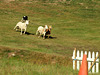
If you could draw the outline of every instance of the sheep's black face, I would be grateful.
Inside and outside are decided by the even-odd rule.
[[[23,20],[28,20],[28,16],[23,16]]]

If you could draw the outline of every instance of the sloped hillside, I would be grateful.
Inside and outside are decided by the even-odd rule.
[[[99,45],[100,43],[100,27],[99,29],[100,20],[99,22],[100,16],[100,1],[98,0],[82,0],[84,1],[78,0],[53,0],[18,0],[7,2],[2,1],[4,0],[0,0],[0,22],[1,20],[0,27],[0,59],[3,59],[4,59],[3,61],[1,60],[1,62],[4,62],[4,61],[7,63],[10,61],[5,61],[6,60],[11,59],[11,61],[15,60],[20,63],[18,60],[20,60],[22,64],[23,62],[27,63],[42,64],[48,64],[53,65],[51,64],[56,64],[55,68],[58,69],[55,71],[59,72],[58,71],[60,72],[59,74],[61,75],[61,73],[58,64],[72,67],[72,61],[71,59],[74,48],[77,48],[78,50],[89,51],[99,51],[100,47]],[[13,29],[16,24],[21,20],[24,15],[26,15],[29,17],[30,23],[28,26],[27,31],[27,33],[23,35],[20,35],[20,31],[17,32]],[[52,29],[51,33],[50,38],[46,38],[44,41],[42,37],[38,38],[38,36],[36,36],[36,31],[39,26],[43,26],[46,25],[52,25]],[[72,73],[74,73],[72,69],[68,70],[68,74],[70,71],[73,72],[69,74],[73,75]],[[10,65],[11,69],[14,62],[13,63],[12,65]],[[4,71],[4,67],[2,65],[2,67]],[[55,75],[57,75],[57,73],[52,74]],[[8,65],[8,64],[4,64],[5,65],[9,66]],[[66,71],[65,74],[63,75],[66,75]],[[46,75],[48,75],[47,72]]]

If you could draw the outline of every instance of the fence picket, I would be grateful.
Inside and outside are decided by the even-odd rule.
[[[81,60],[83,57],[83,51],[81,51]],[[82,65],[82,60],[81,63]]]
[[[97,62],[96,65],[96,73],[100,72],[99,71],[99,59],[97,59],[96,62]],[[96,57],[98,57],[98,52],[96,52]]]
[[[86,56],[87,55],[87,51],[85,51]]]
[[[77,68],[79,71],[79,61],[77,61]],[[77,52],[77,59],[79,56],[79,49]]]
[[[95,53],[93,51],[92,55],[92,59],[94,62],[95,57]],[[95,64],[92,68],[92,73],[96,72],[95,71]],[[93,65],[93,62],[92,63]]]
[[[88,55],[88,59],[91,59],[91,52],[89,51]],[[88,61],[88,70],[91,66],[91,63],[92,62]],[[90,71],[89,71],[90,73],[92,72]]]
[[[75,49],[73,52],[73,55],[72,59],[74,59],[73,62],[73,68],[75,71]]]

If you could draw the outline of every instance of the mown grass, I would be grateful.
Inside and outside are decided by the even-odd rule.
[[[72,67],[61,66],[56,64],[57,65],[40,65],[29,63],[27,63],[23,61],[11,59],[7,60],[6,58],[4,59],[2,59],[2,62],[0,59],[0,75],[73,75],[74,73],[74,75],[78,73],[74,71],[70,68]]]
[[[5,47],[0,47],[0,72],[1,75],[34,75],[32,74],[37,75],[52,75],[50,74],[55,75],[55,74],[58,75],[63,75],[61,74],[65,75],[68,74],[68,75],[70,74],[71,75],[79,73],[77,71],[73,71],[72,68],[71,63],[66,61],[71,61],[70,60],[70,59],[68,60],[66,57],[62,56],[53,55],[35,52],[32,52],[24,50],[20,50],[12,49]],[[14,53],[15,55],[16,56],[11,56],[11,53]]]
[[[45,50],[44,52],[49,48],[51,52],[54,52],[60,49],[60,50],[64,50],[61,52],[65,53],[64,49],[65,50],[69,50],[69,52],[75,48],[75,47],[81,50],[92,50],[93,52],[94,48],[97,52],[99,49],[99,43],[98,41],[100,36],[99,35],[99,16],[98,18],[99,14],[98,5],[96,1],[96,7],[94,3],[92,3],[89,5],[84,3],[84,6],[78,5],[80,4],[64,5],[60,4],[54,5],[56,4],[42,3],[25,3],[22,7],[21,3],[14,2],[12,3],[1,4],[1,18],[2,23],[1,24],[1,34],[4,34],[0,37],[1,39],[1,45],[8,46],[10,46],[14,48],[21,48],[25,49],[32,50],[40,48],[41,51],[41,47]],[[23,15],[27,15],[29,16],[30,24],[28,27],[27,32],[31,33],[30,34],[21,36],[18,34],[20,34],[19,32],[15,32],[13,29],[17,22],[20,21],[20,20]],[[41,25],[44,26],[45,24],[52,25],[52,27],[53,27],[51,36],[55,38],[51,39],[45,39],[47,40],[38,39],[35,33],[37,29],[37,27]],[[88,5],[88,9],[84,8]],[[18,38],[19,37],[21,38]],[[40,42],[42,43],[39,43]],[[45,42],[47,43],[44,43]]]
[[[45,0],[41,2],[42,1],[30,1],[24,0],[26,1],[20,0],[16,0],[15,2],[5,3],[4,3],[0,1],[0,22],[1,20],[0,27],[0,46],[6,47],[15,50],[13,49],[21,50],[25,50],[26,55],[28,55],[25,59],[26,60],[28,56],[30,56],[30,59],[33,58],[31,55],[27,54],[27,51],[32,52],[40,52],[61,56],[67,57],[67,61],[69,59],[71,60],[73,50],[75,47],[80,50],[94,51],[98,51],[99,53],[100,45],[99,47],[100,41],[100,37],[99,33],[100,33],[99,29],[100,20],[99,22],[100,16],[99,18],[100,14],[100,1],[98,0],[94,1],[90,0],[71,0],[73,1],[69,4],[66,2],[53,2],[45,1]],[[20,32],[17,32],[14,30],[13,29],[17,22],[21,20],[21,18],[25,15],[29,16],[30,24],[27,29],[28,34],[20,36]],[[37,35],[36,37],[35,33],[37,29],[40,25],[44,26],[45,24],[50,25],[52,25],[53,30],[52,28],[51,37],[53,38],[48,38],[44,40],[41,38],[37,38]],[[68,61],[67,63],[72,63],[72,61]],[[6,52],[2,53],[5,57],[5,53]],[[37,61],[41,60],[38,57]],[[72,66],[71,64],[68,65]],[[4,49],[3,47],[2,51]],[[0,57],[3,58],[3,57],[4,56]],[[7,60],[9,61],[8,58]]]

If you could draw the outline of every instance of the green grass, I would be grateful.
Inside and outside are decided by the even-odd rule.
[[[55,64],[57,65],[40,65],[29,63],[23,62],[25,61],[20,61],[12,59],[6,60],[8,59],[2,59],[2,62],[0,59],[0,75],[63,75],[61,74],[66,75],[67,74],[72,75],[77,73],[70,68],[71,67],[62,66]],[[69,70],[71,71],[68,71]]]
[[[71,5],[65,6],[61,4],[57,5],[50,6],[52,5],[50,4],[34,3],[28,4],[28,3],[21,6],[21,3],[18,4],[17,2],[13,3],[2,5],[3,4],[1,2],[2,7],[1,8],[1,18],[2,16],[1,22],[2,20],[1,27],[2,29],[0,30],[3,35],[3,36],[0,37],[1,39],[2,40],[0,44],[6,46],[21,48],[31,50],[37,49],[40,47],[41,47],[46,50],[46,46],[47,44],[52,53],[53,52],[55,51],[55,47],[57,48],[56,50],[59,50],[59,45],[61,49],[62,50],[64,47],[66,51],[66,49],[73,50],[75,47],[82,50],[83,49],[90,50],[90,46],[91,47],[93,51],[95,49],[97,52],[100,48],[98,42],[100,36],[99,35],[99,22],[98,18],[99,14],[98,10],[99,11],[96,7],[92,8],[90,7],[87,9],[86,10],[84,6],[80,7],[80,5],[76,5],[76,7],[73,6],[75,5]],[[27,35],[19,36],[20,32],[15,32],[13,29],[17,22],[20,21],[20,20],[23,15],[27,15],[29,16],[30,24],[28,27],[27,31],[30,33],[34,34],[35,35]],[[37,29],[38,26],[42,25],[42,26],[46,24],[51,25],[53,27],[51,36],[54,37],[56,37],[56,39],[45,39],[47,40],[38,39],[35,33]],[[94,46],[94,45],[96,44],[96,50]],[[46,42],[46,44],[44,43],[41,42]],[[8,20],[9,18],[10,20],[10,21]],[[86,47],[89,46],[89,48]],[[40,41],[41,43],[38,42]],[[55,44],[52,44],[53,43]],[[83,48],[84,47],[86,48]]]
[[[3,57],[3,56],[7,58],[7,56],[9,52],[5,52],[6,49],[7,50],[9,47],[13,53],[15,49],[16,50],[26,51],[21,53],[25,53],[24,58],[21,58],[19,53],[17,58],[16,56],[14,59],[18,59],[21,61],[19,62],[16,60],[16,62],[20,63],[25,64],[23,63],[27,64],[25,67],[27,67],[27,70],[25,71],[29,71],[28,68],[29,68],[27,63],[28,62],[23,61],[22,63],[21,59],[28,61],[34,62],[31,60],[32,56],[31,57],[30,52],[32,52],[34,56],[34,51],[37,52],[49,54],[51,55],[50,58],[53,55],[58,56],[68,57],[64,59],[70,60],[69,59],[71,60],[73,49],[76,48],[79,50],[94,51],[98,51],[99,53],[100,45],[100,29],[99,27],[100,23],[99,18],[100,20],[100,1],[98,0],[93,1],[91,0],[72,0],[72,2],[70,4],[66,3],[70,0],[66,0],[66,2],[56,2],[53,0],[47,1],[43,0],[41,1],[37,0],[37,2],[25,0],[16,0],[15,2],[5,3],[4,3],[0,1],[0,22],[1,20],[0,27],[0,46],[1,50],[4,50],[4,52],[2,51],[0,51],[2,56],[0,56],[2,59]],[[28,35],[26,34],[21,36],[20,33],[21,32],[17,32],[14,30],[13,29],[17,22],[21,20],[21,18],[25,15],[29,16],[30,24],[28,25],[27,32],[31,33]],[[52,25],[52,29],[51,36],[53,38],[48,38],[44,40],[42,38],[38,38],[35,34],[36,31],[39,26],[43,26],[47,24],[48,25]],[[34,72],[38,75],[41,74],[45,75],[49,75],[49,74],[36,71],[32,71],[30,75]],[[36,60],[46,62],[44,61],[39,59],[42,58],[42,55],[37,54],[37,56],[40,56],[37,59],[33,58]],[[67,61],[67,63],[71,63],[70,65],[66,65],[71,67],[72,61]],[[55,70],[53,75],[55,75],[57,74],[56,70]],[[6,59],[5,63],[9,61],[10,60]],[[59,59],[55,58],[55,59],[60,60],[59,62],[60,64],[61,59]],[[9,71],[10,70],[5,70],[3,74],[7,71]],[[51,67],[49,66],[50,64],[46,66],[52,68],[53,66]],[[58,75],[61,75],[62,71],[61,73],[60,71]],[[62,64],[63,66],[65,61],[62,62]],[[68,73],[73,71],[68,70]],[[15,74],[12,72],[10,72],[10,74]],[[27,56],[30,56],[28,60]],[[1,60],[1,62],[4,62],[4,60]],[[21,74],[23,71],[24,70],[21,70]],[[83,3],[83,5],[79,4],[82,3]],[[64,72],[65,75],[67,75],[65,73],[67,72]],[[11,60],[14,61],[15,63],[15,60]],[[2,64],[5,65],[6,67],[6,64]],[[48,58],[50,56],[46,57]],[[52,72],[51,69],[50,72]],[[24,73],[27,74],[27,72]],[[16,73],[17,75],[17,70]]]

